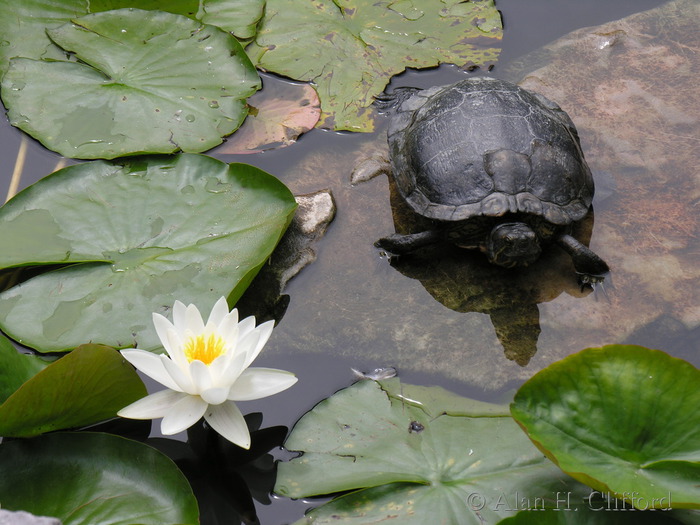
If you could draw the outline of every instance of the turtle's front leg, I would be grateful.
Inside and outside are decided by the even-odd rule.
[[[425,230],[427,231],[417,233],[404,235],[396,233],[378,240],[374,245],[392,254],[399,255],[409,253],[419,248],[440,242],[444,239],[443,231],[438,230]]]
[[[579,283],[583,287],[587,285],[591,286],[603,282],[607,273],[611,272],[607,263],[591,250],[572,236],[564,233],[555,240],[572,258],[576,271],[579,275]]]

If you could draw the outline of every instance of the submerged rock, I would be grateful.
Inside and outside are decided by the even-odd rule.
[[[698,245],[699,173],[696,169],[700,123],[700,59],[700,4],[695,0],[677,0],[656,9],[601,26],[573,32],[507,70],[508,78],[557,102],[571,116],[580,133],[585,156],[594,173],[597,190],[594,200],[595,222],[587,224],[590,247],[611,265],[613,287],[593,293],[580,292],[569,257],[557,247],[551,247],[534,266],[515,272],[492,268],[480,253],[451,251],[447,257],[435,258],[428,253],[390,264],[372,243],[406,221],[390,204],[390,184],[385,176],[352,185],[348,178],[358,160],[386,151],[386,137],[346,136],[338,151],[327,148],[289,168],[284,182],[303,191],[321,185],[331,187],[340,210],[332,231],[319,246],[322,251],[312,269],[297,276],[289,286],[292,304],[274,336],[280,351],[317,354],[331,365],[335,356],[349,357],[361,369],[370,370],[389,361],[407,377],[416,372],[425,372],[487,390],[507,390],[527,379],[538,369],[584,348],[632,340],[643,345],[648,329],[662,315],[674,336],[672,348],[656,337],[647,344],[673,352],[696,334],[700,322]],[[680,356],[700,364],[697,351]],[[490,75],[503,76],[503,70],[497,67]]]

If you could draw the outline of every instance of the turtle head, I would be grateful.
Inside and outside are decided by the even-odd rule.
[[[503,223],[494,227],[490,234],[486,248],[486,252],[490,262],[497,265],[508,268],[519,266],[527,266],[539,258],[541,250],[536,233],[526,223]]]

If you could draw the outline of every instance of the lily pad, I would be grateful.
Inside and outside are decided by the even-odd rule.
[[[113,348],[97,345],[83,345],[45,368],[29,379],[14,392],[0,407],[0,436],[11,437],[28,437],[55,430],[79,427],[116,417],[117,411],[147,394],[145,386],[135,371]]]
[[[492,63],[497,59],[502,31],[500,15],[492,0],[465,2],[461,0],[347,0],[342,2],[331,0],[313,0],[297,3],[292,10],[287,0],[269,0],[254,43],[246,49],[259,67],[293,79],[313,82],[319,94],[323,111],[321,126],[338,130],[373,131],[373,112],[368,109],[376,96],[382,92],[392,76],[409,68],[423,68],[445,63],[474,66]]]
[[[86,0],[25,0],[18,2],[11,0],[0,0],[0,79],[9,67],[9,60],[14,57],[24,57],[40,59],[47,59],[66,60],[66,53],[50,41],[45,30],[55,28],[64,24],[71,19],[86,14]]]
[[[18,389],[21,385],[50,364],[50,361],[37,356],[21,353],[17,351],[8,339],[0,334],[0,403],[4,403],[6,399]]]
[[[265,88],[251,97],[248,101],[251,111],[243,126],[215,152],[221,154],[250,154],[288,146],[296,142],[297,138],[314,127],[318,121],[321,113],[319,100],[314,88],[307,84],[302,85],[277,82],[265,84]]]
[[[180,15],[156,11],[123,9],[83,16],[47,32],[53,41],[81,61],[48,61],[13,57],[2,81],[2,97],[11,123],[39,140],[47,147],[67,157],[78,158],[112,158],[140,153],[201,152],[222,142],[222,138],[238,128],[247,114],[245,99],[260,88],[260,79],[241,46],[232,35],[216,27],[202,24]]]
[[[67,266],[38,275],[0,294],[0,326],[7,335],[42,352],[69,350],[89,341],[119,348],[135,346],[152,351],[161,347],[151,322],[152,311],[167,315],[175,299],[200,305],[212,304],[223,294],[234,304],[272,252],[292,217],[296,204],[291,192],[273,176],[246,164],[227,164],[205,156],[184,153],[180,156],[135,158],[116,163],[97,161],[64,168],[24,190],[0,209],[0,267],[45,265],[59,263]]]
[[[199,523],[197,503],[186,479],[170,459],[149,446],[109,434],[80,432],[51,434],[28,440],[19,440],[0,444],[0,500],[4,509],[28,511],[36,515],[53,516],[62,520],[63,525],[106,525],[129,524],[156,525],[171,524],[194,525]]]
[[[667,508],[670,493],[673,508],[700,508],[700,409],[700,370],[688,363],[659,351],[631,345],[611,345],[606,347],[588,349],[556,362],[538,373],[520,388],[511,407],[512,414],[538,448],[570,475],[599,491],[612,494],[639,508]]]
[[[247,40],[251,39],[255,36],[257,29],[257,25],[262,17],[265,6],[265,0],[203,0],[197,18],[201,20],[205,23],[215,25],[233,33],[240,40]]]
[[[264,7],[264,0],[52,0],[25,0],[18,2],[11,0],[0,0],[0,78],[7,68],[10,58],[17,57],[66,60],[66,54],[47,37],[46,30],[55,28],[68,22],[74,18],[93,13],[125,8],[136,8],[144,10],[158,10],[178,14],[210,24],[231,32],[239,39],[251,39]]]
[[[392,519],[402,524],[449,523],[471,524],[494,523],[516,512],[524,499],[550,498],[567,489],[567,477],[531,445],[502,407],[458,397],[438,387],[420,388],[403,385],[396,378],[379,383],[365,380],[339,392],[322,402],[299,420],[285,444],[286,449],[303,452],[301,456],[279,465],[275,493],[295,498],[346,491],[353,491],[311,512],[301,523],[373,523]],[[580,490],[581,486],[574,483],[569,490]]]

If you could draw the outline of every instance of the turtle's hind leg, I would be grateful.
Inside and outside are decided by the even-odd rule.
[[[591,285],[603,282],[606,274],[610,272],[609,267],[605,261],[583,244],[572,236],[567,234],[563,234],[556,239],[557,243],[570,255],[573,261],[576,271],[579,275],[579,283],[583,286],[590,284]]]
[[[399,255],[409,253],[419,248],[440,242],[444,239],[443,233],[438,230],[427,230],[427,231],[411,234],[401,235],[403,234],[393,234],[378,240],[374,245],[392,254]]]

